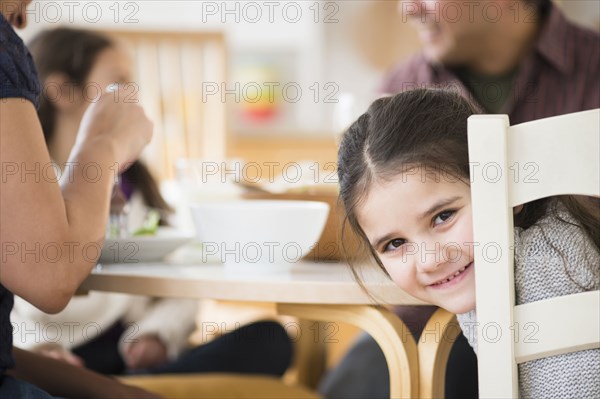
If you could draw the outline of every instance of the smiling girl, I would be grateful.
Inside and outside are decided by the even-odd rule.
[[[338,156],[338,169],[341,199],[346,210],[348,223],[364,240],[378,264],[400,288],[417,298],[439,306],[457,314],[464,331],[476,319],[474,250],[467,137],[467,118],[477,112],[468,102],[456,94],[439,90],[414,90],[378,100],[351,126],[342,139]],[[515,208],[515,275],[517,304],[525,303],[568,294],[599,289],[600,239],[600,222],[598,201],[573,195],[543,199]],[[600,350],[588,350],[528,362],[519,366],[520,389],[523,397],[598,397],[600,393]],[[476,348],[475,336],[468,336],[471,344]]]

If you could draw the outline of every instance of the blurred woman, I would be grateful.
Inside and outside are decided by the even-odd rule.
[[[127,295],[93,292],[86,296],[74,298],[62,313],[50,316],[43,313],[21,300],[16,300],[12,318],[21,331],[29,331],[37,325],[56,327],[60,338],[45,342],[34,335],[24,333],[15,335],[15,344],[100,372],[110,374],[133,373],[226,372],[241,372],[283,375],[291,360],[291,343],[283,327],[274,322],[259,322],[243,327],[207,344],[190,349],[187,340],[194,327],[197,300],[157,299]],[[114,84],[133,87],[131,61],[127,54],[108,38],[94,32],[65,28],[40,32],[29,45],[44,88],[40,103],[39,114],[51,157],[62,170],[66,169],[70,151],[77,139],[77,128],[89,104],[89,99],[101,88]],[[139,228],[148,208],[159,209],[162,215],[168,215],[170,208],[161,195],[156,182],[142,162],[136,161],[122,173],[119,185],[122,197],[127,201],[130,212],[128,231]],[[56,88],[69,88],[69,95],[55,95]],[[87,334],[99,330],[101,334]]]

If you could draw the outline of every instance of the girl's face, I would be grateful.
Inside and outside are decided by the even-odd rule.
[[[117,95],[128,101],[136,101],[137,87],[132,81],[132,62],[128,55],[123,50],[118,47],[110,47],[103,50],[97,55],[93,66],[90,71],[84,84],[81,88],[81,96],[76,99],[77,102],[76,107],[77,112],[74,116],[78,121],[82,118],[85,111],[94,100],[95,102],[104,91],[112,84],[119,84],[123,86]]]
[[[66,101],[66,105],[57,107],[57,116],[66,121],[68,126],[78,126],[87,108],[91,105],[92,101],[96,101],[109,85],[114,83],[125,84],[129,86],[124,92],[116,94],[129,101],[136,101],[134,93],[137,89],[131,80],[132,72],[132,63],[126,52],[117,47],[110,47],[103,50],[98,54],[85,82],[76,92],[75,96],[61,96],[57,97]],[[78,130],[70,128],[66,129],[57,129],[48,144],[52,158],[61,166],[67,161],[72,148],[76,141]]]
[[[366,199],[357,212],[358,220],[368,239],[393,281],[406,292],[417,298],[444,308],[455,313],[464,313],[475,308],[474,253],[470,191],[468,184],[456,179],[451,180],[447,174],[438,174],[423,168],[415,168],[404,173],[387,182],[373,183]]]
[[[104,50],[99,53],[91,70],[87,78],[86,87],[95,95],[95,90],[99,88],[105,90],[109,85],[114,83],[123,84],[128,84],[132,85],[132,72],[133,66],[128,54],[118,47],[111,47]]]

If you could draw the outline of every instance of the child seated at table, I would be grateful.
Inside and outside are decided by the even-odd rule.
[[[405,92],[392,97],[379,99],[350,127],[343,137],[338,154],[338,170],[341,197],[349,223],[369,247],[371,254],[379,265],[399,287],[415,297],[456,313],[465,333],[474,330],[464,327],[475,321],[475,290],[472,221],[470,190],[470,173],[467,143],[467,118],[477,112],[463,97],[449,91],[424,89]],[[599,289],[600,239],[600,217],[597,199],[574,196],[561,196],[541,199],[515,208],[515,275],[517,304]],[[519,384],[522,397],[600,397],[600,349],[582,351],[526,362],[519,366]],[[467,337],[476,350],[475,337]]]
[[[106,374],[138,373],[240,372],[282,375],[290,364],[292,348],[290,340],[282,326],[272,321],[259,321],[242,327],[203,345],[189,349],[188,338],[194,327],[198,301],[177,299],[158,299],[127,295],[92,292],[85,296],[73,298],[65,310],[55,315],[47,315],[20,298],[16,298],[12,318],[15,329],[14,344]],[[126,84],[131,82],[131,67],[128,55],[107,38],[94,32],[63,28],[40,32],[29,45],[44,88],[39,111],[39,116],[52,159],[62,170],[77,139],[77,131],[83,114],[93,99],[93,88],[104,88],[114,83]],[[143,163],[137,161],[121,175],[119,192],[130,205],[132,213],[144,214],[147,207],[162,210],[163,224],[170,208],[161,195],[157,184]]]

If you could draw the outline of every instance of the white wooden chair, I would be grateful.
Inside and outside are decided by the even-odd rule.
[[[515,306],[513,228],[513,207],[544,197],[568,194],[600,196],[600,108],[511,126],[506,115],[475,115],[468,119],[468,141],[472,175],[471,186],[474,232],[474,241],[480,244],[493,243],[501,248],[500,260],[485,258],[482,250],[475,250],[479,385],[480,397],[509,398],[518,397],[518,364],[528,361],[559,354],[600,347],[600,291],[592,291]],[[511,328],[523,326],[525,322],[532,322],[538,325],[537,343],[524,343],[522,339],[514,339]],[[493,326],[501,332],[493,339],[484,339],[482,326]]]

